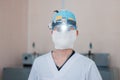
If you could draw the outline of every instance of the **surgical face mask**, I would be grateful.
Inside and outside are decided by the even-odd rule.
[[[63,32],[53,31],[52,38],[53,41],[55,46],[55,49],[73,49],[73,46],[76,39],[76,30],[71,30],[69,31]]]

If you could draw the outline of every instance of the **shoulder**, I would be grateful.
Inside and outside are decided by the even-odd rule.
[[[94,61],[83,55],[79,53],[76,53],[76,56],[78,56],[76,63],[78,67],[85,71],[87,74],[91,69],[92,68],[96,68],[96,65]]]
[[[79,64],[81,64],[88,67],[89,66],[95,63],[94,62],[94,61],[83,55],[77,52],[76,53],[77,57],[78,55],[78,60]]]
[[[94,61],[85,56],[77,52],[76,51],[76,55],[80,57],[78,58],[82,61],[83,61],[90,63]]]
[[[47,60],[46,59],[50,54],[50,52],[46,53],[38,57],[34,60],[34,64],[37,64],[40,63],[38,64],[43,63]]]

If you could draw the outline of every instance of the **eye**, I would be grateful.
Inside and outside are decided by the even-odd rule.
[[[69,30],[75,30],[75,29],[71,24],[69,27]]]
[[[74,30],[73,26],[72,28],[71,26],[70,30]]]
[[[52,30],[56,31],[57,29],[57,27],[56,27]]]

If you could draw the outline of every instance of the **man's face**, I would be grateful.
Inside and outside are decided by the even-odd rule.
[[[60,25],[55,26],[51,33],[52,33],[52,39],[54,43],[56,49],[72,49],[77,36],[78,36],[78,29],[77,31],[74,27],[70,26],[67,26],[65,23],[64,25],[62,24]]]

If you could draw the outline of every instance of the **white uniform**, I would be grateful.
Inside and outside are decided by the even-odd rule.
[[[29,76],[28,80],[102,80],[102,79],[96,66],[94,62],[91,60],[83,56],[78,53],[75,53],[64,65],[58,72],[58,70],[56,66],[52,57],[51,52],[49,52],[49,53],[39,57],[35,59],[34,63]]]

